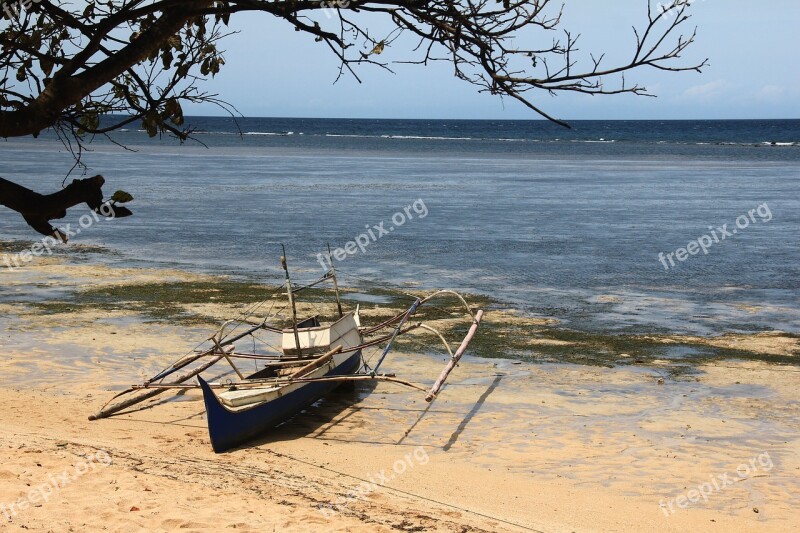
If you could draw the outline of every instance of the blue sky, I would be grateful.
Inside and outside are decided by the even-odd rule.
[[[338,61],[323,43],[316,43],[311,36],[296,32],[286,23],[264,14],[233,15],[231,28],[240,32],[223,42],[227,64],[216,78],[201,86],[235,105],[244,116],[395,118],[533,119],[539,117],[516,101],[478,93],[476,88],[453,77],[450,65],[442,62],[431,66],[394,65],[395,74],[368,65],[357,68],[363,84],[347,75],[334,85],[338,70]],[[800,118],[800,3],[796,0],[695,0],[691,9],[693,17],[687,29],[698,26],[698,40],[685,56],[686,64],[709,58],[710,64],[702,74],[664,72],[651,69],[629,73],[627,80],[645,85],[659,97],[562,95],[553,98],[547,94],[531,95],[536,104],[557,117],[572,120],[585,119]],[[646,19],[646,0],[565,0],[564,26],[582,34],[582,50],[608,52],[610,60],[629,57],[634,43],[631,26]],[[382,55],[390,59],[409,59],[412,55],[406,43],[398,43]],[[197,106],[185,108],[186,114],[220,114],[214,107]],[[383,21],[368,22],[378,35],[390,27]]]

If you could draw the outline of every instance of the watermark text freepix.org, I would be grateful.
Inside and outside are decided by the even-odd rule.
[[[352,2],[349,0],[324,0],[319,4],[328,19],[332,18],[332,14],[331,11],[337,9],[345,9],[349,7]]]
[[[707,255],[711,247],[735,235],[741,230],[748,228],[750,224],[758,222],[755,215],[758,215],[760,222],[765,223],[771,221],[773,216],[767,203],[765,202],[737,218],[735,222],[735,228],[728,228],[729,224],[725,224],[717,227],[709,226],[710,234],[703,235],[689,242],[685,247],[679,248],[674,252],[665,253],[661,251],[658,255],[658,259],[666,270],[676,266],[675,259],[683,263],[690,256],[696,255],[702,250],[703,254]]]
[[[34,257],[38,257],[44,254],[51,255],[53,247],[57,246],[80,234],[83,229],[87,229],[97,222],[103,217],[107,220],[115,218],[115,212],[113,208],[110,204],[104,203],[99,207],[99,214],[93,210],[84,214],[78,219],[78,223],[73,227],[71,223],[56,229],[64,237],[63,241],[53,236],[46,236],[39,241],[35,243],[28,249],[12,255],[4,254],[0,259],[0,263],[10,269],[20,268],[24,264],[30,262]]]
[[[676,512],[675,506],[681,509],[687,509],[689,505],[700,501],[707,502],[714,493],[719,492],[738,481],[742,481],[751,477],[760,470],[767,472],[771,471],[774,465],[768,451],[750,459],[749,462],[740,464],[736,469],[736,475],[728,472],[710,476],[710,481],[699,484],[697,488],[688,490],[686,494],[665,500],[663,498],[659,501],[659,505],[665,517],[669,517]]]
[[[12,1],[0,0],[2,3],[2,9],[9,20],[16,18],[18,18],[23,11],[27,11],[32,5],[39,4],[42,0],[26,0]]]
[[[46,503],[60,490],[89,472],[96,470],[98,466],[106,467],[112,464],[112,457],[103,449],[87,455],[82,461],[75,464],[70,468],[65,469],[58,475],[48,474],[46,481],[33,488],[23,497],[9,503],[0,502],[0,515],[4,516],[6,521],[10,521],[20,513],[26,511],[29,507]]]
[[[424,200],[420,198],[391,216],[391,224],[387,227],[387,221],[382,221],[376,225],[365,225],[366,232],[358,235],[352,240],[347,242],[343,248],[335,248],[330,255],[337,261],[343,261],[350,255],[354,255],[359,251],[363,253],[370,244],[389,234],[409,221],[413,220],[415,213],[420,220],[426,218],[429,212]],[[331,262],[327,253],[317,253],[317,260],[324,271],[331,269]]]
[[[344,511],[353,500],[358,499],[364,501],[369,495],[399,476],[412,469],[417,465],[425,465],[431,460],[423,447],[419,446],[394,462],[391,471],[382,470],[377,473],[368,476],[368,480],[363,481],[338,498],[335,502],[321,506],[319,509],[323,516],[328,519]]]

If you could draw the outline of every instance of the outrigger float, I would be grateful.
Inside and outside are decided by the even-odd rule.
[[[388,382],[425,392],[426,401],[431,402],[436,398],[448,377],[467,349],[481,322],[483,310],[473,311],[462,296],[451,290],[441,290],[423,298],[415,298],[410,307],[397,315],[374,326],[362,326],[359,308],[345,314],[341,303],[335,265],[330,261],[331,268],[319,280],[304,286],[297,286],[291,281],[284,251],[281,261],[286,280],[280,291],[285,289],[288,305],[260,321],[252,319],[258,309],[271,299],[258,303],[242,318],[224,322],[218,331],[197,348],[142,384],[133,386],[117,395],[89,420],[96,420],[117,414],[167,391],[200,388],[204,397],[210,440],[215,452],[222,452],[238,446],[288,420],[344,383],[365,381]],[[449,355],[449,361],[434,384],[430,388],[399,379],[394,374],[378,373],[396,338],[418,328],[438,335]],[[432,300],[444,296],[454,296],[462,303],[472,323],[460,345],[453,351],[443,335],[424,323],[411,321],[419,308]],[[298,320],[295,295],[324,282],[333,282],[338,319],[331,323],[321,323],[318,316]],[[213,382],[200,376],[225,361],[239,379]],[[262,367],[252,374],[244,375],[240,368],[242,360],[252,360]],[[363,350],[369,348],[379,349],[384,346],[373,367],[363,356]],[[281,327],[276,319],[287,306],[292,313],[288,326]],[[237,351],[234,343],[245,340],[254,348],[247,352]],[[185,383],[195,377],[198,384]]]

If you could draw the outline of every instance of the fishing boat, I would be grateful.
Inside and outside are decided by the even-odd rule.
[[[300,340],[300,349],[296,345],[293,336],[294,330],[283,330],[283,354],[294,355],[335,347],[300,368],[271,365],[247,377],[244,383],[217,394],[202,377],[197,377],[203,393],[211,442],[215,451],[220,452],[229,449],[282,423],[329,393],[343,382],[334,378],[352,376],[362,365],[362,351],[358,346],[363,343],[354,313],[348,313],[335,323],[327,326],[322,326],[315,317],[298,324],[296,330]]]
[[[101,419],[122,412],[163,392],[198,388],[202,391],[210,440],[214,451],[223,452],[241,445],[289,420],[345,383],[364,381],[388,382],[425,392],[428,403],[436,398],[447,378],[465,352],[482,319],[483,311],[472,309],[460,294],[447,290],[437,291],[426,297],[414,297],[410,306],[400,313],[373,326],[362,326],[359,305],[352,311],[344,312],[335,267],[329,253],[330,269],[318,280],[303,286],[296,285],[291,280],[284,250],[281,262],[286,282],[278,290],[285,293],[289,303],[273,313],[276,303],[273,297],[254,306],[240,318],[224,322],[218,331],[194,350],[142,384],[133,386],[114,397],[112,401],[125,397],[113,404],[108,403],[89,420]],[[393,374],[379,373],[380,368],[397,338],[415,330],[434,333],[442,342],[450,360],[430,388],[406,381]],[[434,299],[448,296],[462,305],[472,322],[462,342],[454,352],[441,332],[423,322],[412,322],[420,307]],[[334,319],[326,322],[318,315],[298,319],[297,294],[326,282],[332,283],[335,297]],[[260,368],[246,375],[241,371],[241,361],[254,361]],[[266,318],[253,320],[256,312],[270,300],[272,304]],[[246,341],[253,344],[249,351],[237,351],[235,342]],[[284,309],[292,314],[286,317],[288,324],[280,325],[278,318]],[[376,361],[363,355],[366,349],[375,350]],[[210,372],[217,372],[216,378],[203,377]],[[224,362],[222,374],[217,366]],[[189,383],[195,377],[198,384]]]

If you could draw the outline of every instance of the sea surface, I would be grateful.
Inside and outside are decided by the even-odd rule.
[[[172,139],[150,139],[134,127],[112,137],[127,150],[98,137],[82,155],[89,174],[104,174],[108,194],[119,188],[134,194],[133,217],[79,226],[84,207],[75,207],[64,221],[82,230],[72,243],[104,246],[109,252],[101,260],[136,266],[172,267],[280,282],[279,258],[283,244],[298,282],[322,275],[328,243],[338,254],[337,266],[345,284],[367,287],[389,285],[418,290],[443,287],[488,295],[530,315],[557,318],[567,327],[586,331],[709,334],[779,330],[800,334],[800,120],[740,121],[576,121],[570,130],[542,121],[379,120],[188,117],[198,141],[181,144]],[[0,141],[0,175],[45,193],[57,190],[73,162],[69,151],[48,131],[38,137]],[[0,239],[39,240],[15,212],[0,208]],[[69,179],[82,177],[79,169]]]

